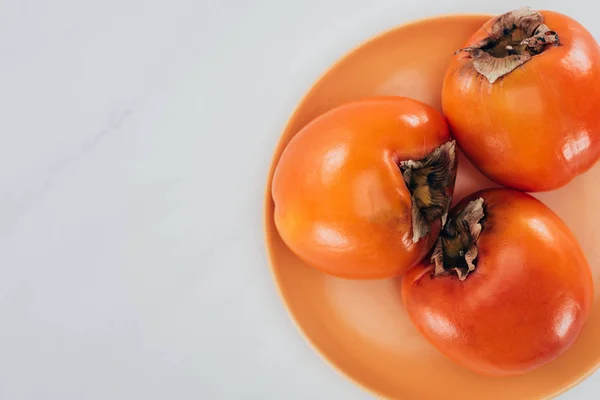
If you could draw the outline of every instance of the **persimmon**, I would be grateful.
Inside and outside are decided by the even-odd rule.
[[[296,255],[310,265],[335,276],[359,279],[392,277],[400,274],[421,260],[433,247],[449,209],[456,173],[455,146],[444,117],[432,107],[412,99],[400,97],[376,97],[344,104],[321,115],[298,132],[285,148],[275,169],[272,185],[275,225],[282,239]]]
[[[447,116],[452,131],[460,148],[474,165],[488,177],[505,186],[527,191],[544,191],[561,187],[593,166],[600,156],[600,49],[594,37],[580,24],[567,16],[551,11],[535,11],[525,8],[493,18],[483,25],[454,56],[444,78],[442,96],[443,113]]]
[[[557,215],[538,200],[525,193],[509,189],[489,189],[471,194],[452,209],[430,259],[405,273],[401,286],[404,305],[415,326],[436,348],[458,363],[476,372],[496,376],[520,374],[549,362],[564,353],[577,338],[588,316],[593,296],[592,276],[584,254],[573,234]]]

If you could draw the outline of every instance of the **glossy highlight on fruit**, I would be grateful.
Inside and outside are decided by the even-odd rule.
[[[600,157],[600,49],[594,37],[579,23],[567,16],[551,11],[535,11],[525,8],[493,18],[481,27],[453,57],[444,79],[442,94],[442,106],[458,145],[473,164],[488,177],[505,186],[527,191],[547,191],[561,187],[592,167]]]
[[[421,260],[433,246],[449,209],[456,172],[456,161],[454,144],[443,116],[433,108],[416,100],[400,97],[375,97],[346,104],[327,112],[303,128],[287,145],[278,163],[273,177],[272,194],[275,206],[274,217],[276,227],[287,246],[308,264],[332,275],[355,279],[384,278],[398,275]]]
[[[461,201],[449,214],[448,223],[442,232],[429,261],[406,272],[401,285],[403,302],[412,321],[429,342],[454,361],[475,372],[493,376],[515,375],[523,373],[550,362],[565,352],[578,336],[589,314],[593,296],[592,277],[587,261],[575,237],[560,218],[538,200],[527,194],[509,189],[487,189],[473,194]]]

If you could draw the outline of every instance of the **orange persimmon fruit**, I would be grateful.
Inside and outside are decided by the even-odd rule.
[[[549,362],[564,353],[576,339],[583,327],[590,310],[593,294],[591,271],[582,250],[573,234],[559,217],[541,202],[528,194],[510,189],[487,189],[468,196],[450,211],[447,224],[442,231],[430,259],[405,273],[401,286],[403,303],[413,323],[429,342],[454,361],[473,371],[492,376],[514,375],[526,372]]]
[[[321,115],[298,132],[284,149],[275,170],[272,183],[275,225],[282,239],[295,254],[309,265],[336,276],[357,279],[383,278],[397,276],[420,261],[433,247],[449,209],[456,173],[455,148],[446,121],[438,111],[427,105],[412,99],[391,96],[364,99],[339,106]]]
[[[482,26],[453,57],[443,82],[442,99],[443,110],[458,145],[472,163],[488,177],[505,186],[527,191],[546,191],[561,187],[593,166],[600,157],[600,49],[594,37],[580,24],[567,16],[551,11],[536,11],[524,8],[493,18]]]

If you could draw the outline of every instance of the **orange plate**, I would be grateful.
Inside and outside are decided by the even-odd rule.
[[[357,383],[377,395],[397,399],[526,399],[551,397],[569,388],[594,371],[600,362],[600,291],[597,286],[600,275],[600,230],[598,205],[600,201],[600,164],[560,190],[537,196],[559,214],[575,233],[585,251],[593,270],[596,293],[589,321],[577,342],[561,357],[548,365],[523,376],[508,378],[488,378],[474,374],[456,365],[439,353],[420,336],[411,324],[403,308],[393,280],[365,281],[352,281],[329,277],[307,266],[291,253],[280,239],[273,223],[273,204],[270,194],[270,183],[274,167],[283,149],[295,133],[311,120],[331,108],[349,101],[375,95],[403,95],[423,101],[439,109],[442,78],[451,55],[489,17],[469,15],[441,17],[415,22],[392,30],[362,45],[333,66],[314,86],[299,105],[284,131],[274,156],[267,188],[265,214],[266,239],[273,273],[283,299],[299,328],[320,354],[336,368]],[[473,191],[495,185],[479,174],[460,154],[455,200],[459,199]]]

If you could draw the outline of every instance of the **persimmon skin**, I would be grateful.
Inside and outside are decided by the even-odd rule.
[[[483,197],[486,216],[478,242],[479,254],[476,268],[463,282],[456,276],[433,276],[433,266],[427,263],[407,271],[401,285],[404,305],[414,324],[429,342],[454,361],[471,370],[485,375],[500,376],[521,374],[547,363],[564,353],[577,338],[588,316],[593,296],[592,276],[586,259],[575,237],[559,217],[538,200],[525,193],[508,189],[488,189],[469,196],[450,212],[450,219],[457,208],[476,198]]]
[[[433,108],[416,100],[400,97],[376,97],[349,103],[328,111],[307,125],[295,135],[284,150],[275,170],[272,185],[272,195],[275,205],[274,220],[281,238],[292,251],[309,265],[334,276],[355,279],[385,278],[399,275],[422,259],[432,247],[441,228],[439,219],[433,223],[428,234],[416,243],[411,242],[411,196],[403,179],[398,163],[403,160],[423,158],[451,138],[447,124],[443,116]]]
[[[540,11],[547,26],[558,34],[560,45],[551,47],[492,84],[486,78],[474,71],[466,54],[460,53],[454,56],[445,76],[442,93],[443,111],[460,148],[474,165],[488,177],[505,186],[527,191],[548,191],[565,185],[575,177],[591,168],[600,156],[600,48],[592,35],[576,21],[564,15],[549,11]],[[484,38],[494,19],[492,19],[470,38],[464,47],[470,46]]]

